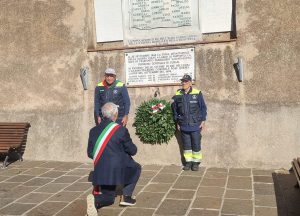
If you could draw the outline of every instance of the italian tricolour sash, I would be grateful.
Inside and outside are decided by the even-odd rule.
[[[110,138],[116,130],[120,125],[114,122],[111,122],[110,124],[106,126],[106,127],[102,132],[96,142],[93,152],[93,156],[94,166],[95,166],[103,151]]]

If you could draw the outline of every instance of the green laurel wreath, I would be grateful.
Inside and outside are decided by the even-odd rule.
[[[155,99],[151,99],[142,103],[137,110],[135,120],[135,124],[137,133],[140,137],[141,140],[145,143],[150,143],[152,144],[168,142],[175,133],[176,129],[176,125],[174,120],[174,116],[172,108],[171,103],[164,100]],[[152,105],[157,105],[162,102],[165,106],[162,110],[160,108],[154,115],[152,109]]]

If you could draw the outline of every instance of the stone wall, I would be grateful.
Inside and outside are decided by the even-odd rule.
[[[299,140],[300,101],[299,97],[300,79],[298,75],[300,50],[297,40],[300,31],[299,18],[300,7],[297,0],[292,0],[288,4],[266,0],[258,2],[247,0],[241,0],[236,2],[236,15],[237,41],[231,42],[176,46],[171,48],[180,48],[195,47],[196,79],[195,87],[202,90],[208,109],[207,121],[202,140],[203,166],[269,168],[277,169],[282,168],[289,169],[291,159],[300,155]],[[104,70],[108,67],[116,69],[119,79],[125,83],[124,53],[138,50],[123,50],[92,52],[87,52],[88,48],[95,47],[92,7],[92,0],[25,0],[14,1],[2,0],[0,4],[0,62],[1,66],[0,105],[0,122],[31,122],[24,158],[32,160],[49,160],[91,162],[86,155],[86,149],[89,129],[94,126],[93,106],[94,88],[104,77]],[[135,111],[142,101],[152,98],[156,89],[152,87],[144,88],[129,88],[131,103],[128,126],[131,135],[139,150],[134,159],[143,164],[181,164],[180,142],[180,134],[176,133],[169,143],[158,145],[143,144],[135,134],[134,121]],[[234,66],[239,56],[243,58],[244,74],[244,82],[238,82]],[[160,87],[161,98],[171,101],[178,87]],[[82,67],[87,67],[89,71],[89,89],[84,91],[79,74]],[[171,47],[141,49],[141,51],[167,49]]]

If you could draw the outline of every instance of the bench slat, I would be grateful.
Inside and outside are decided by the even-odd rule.
[[[298,182],[300,185],[300,167],[297,159],[293,159],[293,162],[292,163],[295,174]]]
[[[30,123],[26,122],[15,122],[17,123],[9,122],[0,122],[0,125],[9,125],[7,126],[14,125],[30,125]]]
[[[3,132],[20,132],[25,131],[25,128],[21,129],[10,129],[0,128],[0,133]]]
[[[20,139],[18,140],[11,140],[1,141],[0,139],[0,145],[7,145],[15,143],[20,143],[24,140]]]
[[[3,139],[13,138],[12,139],[18,138],[22,138],[25,136],[21,134],[4,135],[0,134],[0,140]]]
[[[0,148],[2,146],[20,146],[21,142],[11,142],[9,143],[1,143],[1,144]]]
[[[0,128],[25,128],[26,126],[26,124],[22,125],[1,125],[0,123]]]

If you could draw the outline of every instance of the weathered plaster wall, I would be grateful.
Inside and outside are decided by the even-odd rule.
[[[237,31],[238,38],[236,42],[200,45],[196,45],[196,83],[195,87],[202,90],[208,107],[208,117],[202,140],[203,166],[274,168],[290,168],[290,161],[295,157],[300,155],[299,142],[300,101],[299,97],[300,81],[298,74],[300,51],[300,46],[297,40],[300,32],[299,21],[300,6],[296,0],[290,0],[289,4],[268,0],[261,1],[239,0],[236,5]],[[94,126],[93,107],[94,88],[103,78],[106,67],[115,68],[121,81],[125,82],[124,53],[137,51],[131,50],[96,52],[87,53],[87,49],[94,46],[91,0],[45,0],[17,1],[1,0],[0,5],[0,81],[0,121],[19,122],[30,122],[32,126],[29,131],[28,141],[24,156],[24,159],[75,161],[90,161],[85,154],[89,129]],[[135,128],[133,127],[135,111],[142,101],[153,97],[156,88],[130,88],[131,106],[128,128],[139,149],[135,159],[144,164],[180,164],[180,135],[177,133],[168,144],[156,145],[143,144],[135,134]],[[239,83],[233,66],[239,56],[243,57],[244,75],[244,82]],[[84,92],[79,74],[81,67],[89,67],[89,89]],[[170,100],[179,87],[160,87],[161,98]],[[180,46],[170,48],[184,48],[192,46]],[[142,50],[157,50],[156,47]]]

